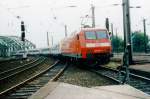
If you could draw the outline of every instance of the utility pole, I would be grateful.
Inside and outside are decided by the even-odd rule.
[[[123,25],[124,37],[124,53],[125,51],[127,39],[126,41],[126,29],[125,22],[126,24],[125,20],[126,21],[125,17],[126,19],[125,15],[126,15],[125,11],[126,13],[125,9],[126,5],[125,7],[125,0],[122,0],[123,4],[122,2],[123,15]]]
[[[123,9],[123,21],[124,35],[124,48],[123,63],[123,68],[125,68],[125,75],[123,81],[122,80],[123,84],[126,83],[130,82],[129,81],[129,71],[130,73],[129,68],[129,64],[132,64],[133,63],[132,58],[132,53],[131,40],[131,36],[130,21],[130,15],[129,4],[129,0],[122,0],[123,4],[122,3]]]
[[[92,28],[95,28],[95,7],[92,3],[91,7],[92,13]]]
[[[113,23],[111,23],[111,27],[112,39],[114,37],[113,28]]]
[[[131,27],[130,27],[130,5],[129,5],[129,0],[124,0],[124,4],[123,4],[124,6],[123,7],[124,7],[124,10],[125,11],[124,14],[126,14],[124,16],[125,25],[124,28],[125,28],[125,34],[126,34],[126,46],[128,45],[128,53],[129,53],[129,64],[133,64],[133,59],[132,60]],[[124,4],[125,4],[125,5]]]
[[[53,36],[51,36],[51,41],[53,47]]]
[[[50,47],[49,44],[49,35],[47,31],[47,43],[48,47]]]
[[[105,23],[106,28],[108,31],[109,33],[109,18],[106,18]]]
[[[143,19],[143,23],[144,31],[144,47],[145,53],[147,53],[147,49],[146,38],[146,19]]]
[[[116,27],[116,37],[118,37],[118,29]]]
[[[116,35],[116,40],[118,37],[118,32],[117,28],[115,29]],[[119,53],[119,51],[117,47],[116,49],[117,51],[115,52]],[[117,41],[117,43],[118,43],[118,42]]]
[[[113,54],[114,50],[114,42],[113,44],[114,39],[114,35],[113,30],[114,32],[113,27],[113,23],[111,23],[111,39],[112,51]]]
[[[67,25],[65,25],[65,37],[67,37]]]

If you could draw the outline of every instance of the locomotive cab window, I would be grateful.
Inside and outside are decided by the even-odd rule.
[[[85,32],[85,37],[86,39],[95,40],[96,39],[96,35],[94,31],[87,31],[89,32]]]
[[[79,40],[79,35],[77,33],[77,37],[76,35],[77,40]]]
[[[97,39],[103,39],[108,38],[108,36],[106,32],[107,31],[98,31],[96,32],[97,36]]]

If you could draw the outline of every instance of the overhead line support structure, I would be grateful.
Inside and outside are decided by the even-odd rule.
[[[92,3],[91,7],[92,13],[92,28],[96,27],[95,26],[95,7]]]
[[[128,60],[129,62],[129,64],[133,64],[132,51],[131,37],[131,33],[130,18],[130,9],[129,0],[123,0],[123,20],[124,26],[123,24],[124,28],[124,41],[125,39],[124,43],[125,41],[124,45],[125,43],[124,47],[127,48],[128,45],[129,58]]]

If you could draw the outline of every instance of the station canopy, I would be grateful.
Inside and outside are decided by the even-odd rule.
[[[34,49],[36,46],[31,42],[27,40],[26,39],[24,44],[22,40],[21,42],[21,38],[16,36],[0,36],[0,57],[10,56],[11,55],[16,52],[20,50],[27,49]]]

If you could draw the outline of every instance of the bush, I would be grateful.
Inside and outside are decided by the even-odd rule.
[[[145,48],[145,44],[144,46],[146,40],[146,45],[149,45],[148,44],[148,40],[149,42],[148,37],[147,35],[145,39],[144,37],[144,33],[138,32],[134,32],[133,34],[132,32],[132,37],[133,51],[136,52],[144,52]],[[147,46],[147,47],[148,47],[149,46]]]
[[[112,37],[112,38],[111,42],[112,40],[113,52],[123,52],[124,46],[124,42],[122,38],[117,36]]]

